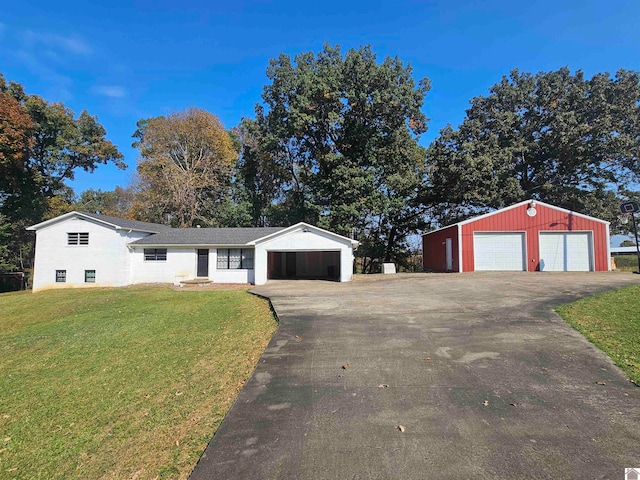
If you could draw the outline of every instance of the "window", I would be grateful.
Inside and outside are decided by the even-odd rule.
[[[144,249],[144,261],[167,261],[167,249]]]
[[[95,283],[95,270],[85,270],[85,283]]]
[[[68,245],[89,245],[89,232],[75,232],[73,233],[67,233],[68,239]]]
[[[56,270],[56,282],[59,283],[65,283],[66,281],[66,270]]]
[[[254,251],[253,249],[217,249],[217,269],[253,269]]]

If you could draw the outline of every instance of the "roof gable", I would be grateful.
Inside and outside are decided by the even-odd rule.
[[[570,214],[593,221],[600,222],[609,226],[610,222],[583,214],[559,207],[537,200],[530,199],[532,200],[527,200],[481,215],[449,225],[440,228],[423,234],[423,235],[428,235],[449,227],[456,226],[460,226],[478,221],[485,218],[496,215],[501,213],[530,203],[535,202],[536,206],[540,206],[568,214]]]
[[[281,236],[298,230],[305,229],[326,235],[341,241],[350,243],[354,249],[359,246],[359,242],[355,240],[318,227],[304,222],[299,222],[299,223],[272,233],[266,235],[253,241],[252,244],[255,244],[270,240],[273,238]]]
[[[168,230],[172,230],[170,226],[159,224],[126,219],[118,217],[104,215],[84,212],[73,211],[40,223],[27,228],[27,230],[36,231],[42,228],[73,218],[80,218],[92,220],[118,230],[132,230],[150,233],[155,233]]]
[[[540,205],[550,209],[565,213],[570,214],[593,221],[595,221],[606,224],[611,224],[609,222],[593,217],[556,206],[537,200],[526,200],[516,204],[482,215],[462,221],[457,224],[462,225],[467,224],[481,219],[501,213],[508,210],[513,209],[532,202],[535,202],[536,205]]]

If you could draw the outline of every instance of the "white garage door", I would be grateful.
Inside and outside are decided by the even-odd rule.
[[[474,249],[475,271],[521,271],[525,270],[525,238],[524,233],[506,232],[499,233],[474,233]]]
[[[550,233],[540,233],[540,240],[539,244],[540,254],[540,271],[588,271],[592,270],[591,260],[592,254],[591,235],[587,232],[568,232]]]

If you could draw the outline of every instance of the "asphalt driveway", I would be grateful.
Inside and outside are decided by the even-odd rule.
[[[555,306],[604,290],[640,281],[632,274],[477,273],[473,274],[424,274],[364,277],[350,283],[306,282],[272,282],[253,291],[270,298],[281,323],[259,363],[192,474],[192,479],[320,479],[575,478],[623,478],[625,467],[640,467],[640,392],[611,361],[552,312]]]

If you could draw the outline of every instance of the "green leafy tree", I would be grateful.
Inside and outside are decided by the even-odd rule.
[[[59,212],[69,211],[72,194],[66,182],[74,179],[75,172],[79,169],[91,172],[100,164],[112,163],[121,168],[125,168],[122,155],[112,143],[105,138],[106,131],[93,116],[84,111],[78,117],[61,103],[50,103],[38,96],[26,94],[22,86],[14,82],[7,82],[0,73],[0,212],[6,216],[11,226],[11,239],[8,245],[10,254],[22,268],[29,262],[32,240],[32,235],[23,229],[30,224],[36,223]]]
[[[17,269],[18,265],[15,261],[15,257],[10,254],[9,245],[11,233],[11,225],[6,216],[0,214],[0,272],[9,272]]]
[[[630,240],[625,240],[620,243],[620,247],[635,247],[636,245],[636,243],[634,241]]]
[[[404,255],[406,236],[420,229],[423,210],[417,196],[424,174],[424,153],[417,143],[420,134],[426,132],[428,120],[422,111],[425,96],[431,85],[427,79],[416,82],[412,76],[412,69],[396,58],[385,58],[380,64],[369,46],[342,54],[339,47],[326,46],[317,55],[312,52],[300,54],[293,59],[283,54],[271,62],[266,72],[270,82],[263,90],[264,105],[256,106],[256,119],[242,125],[252,139],[244,143],[241,155],[241,173],[249,189],[254,223],[288,224],[298,221],[308,221],[346,235],[356,234],[363,243],[362,253],[375,262],[397,259]]]
[[[463,122],[458,129],[446,127],[428,149],[428,188],[424,190],[425,202],[433,206],[433,216],[442,223],[458,220],[490,209],[533,198],[614,221],[620,196],[638,181],[640,173],[638,158],[640,151],[640,77],[637,72],[621,70],[613,77],[604,72],[586,80],[581,70],[573,74],[565,67],[557,71],[532,74],[513,71],[490,89],[489,95],[474,98]]]
[[[79,211],[83,211],[127,218],[132,218],[131,210],[134,202],[135,194],[132,188],[124,188],[117,186],[113,191],[107,191],[90,189],[83,191],[74,203],[73,208]]]
[[[233,130],[240,154],[236,166],[233,189],[236,203],[245,213],[248,226],[260,227],[268,225],[275,218],[274,207],[278,200],[282,199],[287,182],[291,177],[277,160],[274,151],[277,147],[270,138],[264,124],[252,119],[243,119],[240,125]]]

